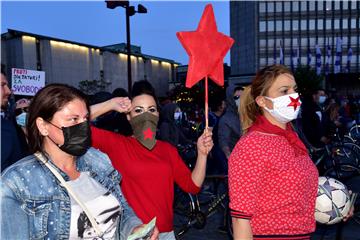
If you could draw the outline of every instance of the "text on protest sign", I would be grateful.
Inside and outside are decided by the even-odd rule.
[[[12,68],[12,90],[15,95],[21,95],[34,96],[39,90],[45,86],[45,72],[43,71],[37,71],[24,69]]]

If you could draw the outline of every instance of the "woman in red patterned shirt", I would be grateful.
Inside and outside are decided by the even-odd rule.
[[[240,113],[241,123],[245,134],[238,142],[229,159],[229,186],[231,215],[233,220],[234,239],[257,239],[261,238],[272,239],[310,239],[310,235],[315,229],[315,220],[314,215],[318,181],[318,172],[310,158],[304,145],[298,137],[289,123],[297,117],[301,103],[299,99],[299,95],[296,91],[296,82],[291,72],[283,65],[273,65],[264,68],[258,72],[251,85],[244,92],[241,98]]]

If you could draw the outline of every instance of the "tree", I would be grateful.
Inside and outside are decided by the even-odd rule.
[[[298,66],[294,73],[294,76],[296,80],[298,89],[298,92],[302,94],[303,95],[307,95],[311,94],[314,90],[321,88],[321,84],[323,80],[323,76],[322,75],[318,76],[315,70],[309,66],[299,65],[301,66]]]
[[[111,84],[110,82],[106,82],[103,80],[98,80],[94,79],[96,80],[84,80],[79,82],[79,89],[84,93],[88,95],[91,95],[101,91],[103,91]]]

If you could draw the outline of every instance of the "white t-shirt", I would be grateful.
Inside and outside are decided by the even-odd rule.
[[[115,239],[115,232],[117,228],[121,211],[121,206],[119,202],[111,193],[92,178],[90,176],[88,172],[81,172],[80,176],[76,179],[68,182],[71,187],[85,205],[96,220],[103,233],[104,231],[103,239]],[[92,227],[91,223],[83,210],[71,196],[71,216],[70,235],[70,239],[99,239],[94,228]]]

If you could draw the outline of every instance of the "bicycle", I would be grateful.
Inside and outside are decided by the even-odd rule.
[[[207,189],[203,189],[199,194],[195,195],[185,193],[178,189],[175,195],[174,204],[174,226],[177,239],[181,239],[188,230],[193,227],[197,229],[203,229],[206,225],[208,217],[209,218],[216,213],[219,209],[224,211],[227,215],[228,198],[227,179],[227,175],[212,175],[206,177],[204,186],[207,186]],[[227,232],[231,231],[227,225]],[[225,217],[226,221],[228,218],[226,215]]]

